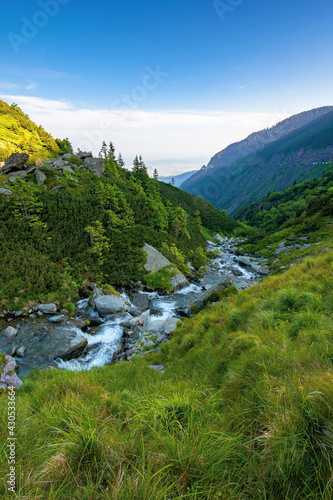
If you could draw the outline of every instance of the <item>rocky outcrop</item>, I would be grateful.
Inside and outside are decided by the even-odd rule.
[[[147,271],[151,273],[156,273],[161,269],[171,264],[169,260],[165,257],[158,251],[152,246],[146,243],[143,248],[147,255],[147,262],[144,266],[146,270]]]
[[[85,152],[79,151],[77,154],[78,158],[82,160],[86,159],[87,158],[92,158],[92,153],[90,152]]]
[[[17,365],[15,359],[8,355],[4,355],[0,369],[0,389],[6,389],[9,387],[14,387],[16,388],[22,385],[23,383],[16,374]]]
[[[2,169],[1,168],[0,174],[4,175],[17,171],[21,171],[25,169],[26,167],[26,163],[29,159],[29,155],[25,153],[13,153],[5,162],[5,164]]]
[[[97,177],[101,177],[103,174],[105,170],[105,164],[104,160],[100,158],[96,158],[86,157],[84,160],[83,166],[88,169],[88,170],[91,174],[95,174]]]
[[[100,316],[102,317],[120,312],[125,312],[130,310],[131,305],[125,298],[114,295],[103,295],[95,299],[95,307]]]
[[[175,292],[187,287],[191,284],[190,283],[182,273],[178,273],[173,277],[171,279],[171,283],[173,287],[173,291]]]

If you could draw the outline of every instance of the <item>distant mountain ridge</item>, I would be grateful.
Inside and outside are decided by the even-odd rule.
[[[302,113],[289,118],[271,128],[252,134],[243,141],[231,145],[213,157],[206,168],[204,167],[181,185],[181,189],[202,197],[220,209],[226,209],[230,214],[234,214],[242,206],[259,199],[272,189],[283,189],[289,186],[295,179],[299,181],[320,175],[322,171],[317,163],[331,161],[333,146],[333,133],[330,132],[333,121],[333,106],[327,106]]]
[[[170,176],[162,176],[158,177],[158,180],[165,183],[172,183],[173,178],[174,180],[174,186],[179,188],[184,182],[197,172],[197,170],[191,170],[193,171],[183,173],[178,175]]]

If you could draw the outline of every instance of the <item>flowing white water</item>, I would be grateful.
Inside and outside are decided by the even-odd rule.
[[[109,362],[112,358],[113,353],[118,347],[123,333],[123,329],[119,324],[126,319],[133,317],[129,314],[120,318],[107,320],[104,324],[100,326],[96,335],[92,335],[80,331],[80,334],[88,340],[88,345],[90,349],[86,356],[68,361],[56,360],[56,363],[59,368],[70,370],[88,370],[95,366],[102,366]]]
[[[115,318],[107,320],[97,330],[96,335],[92,335],[78,331],[82,335],[88,340],[88,351],[86,355],[78,359],[68,361],[56,360],[56,363],[59,368],[70,370],[88,370],[96,366],[101,366],[107,364],[112,358],[115,351],[119,349],[120,344],[123,333],[123,329],[120,325],[125,319],[132,319],[132,315],[128,314],[119,318]],[[204,290],[213,285],[208,281],[201,285],[192,284],[185,288],[171,295],[161,296],[156,292],[137,292],[146,295],[150,298],[151,319],[154,321],[164,321],[169,318],[176,317],[175,309],[186,302],[186,294],[194,298]],[[227,268],[236,269],[242,274],[241,277],[250,280],[255,279],[255,274],[240,266],[234,257],[232,248],[223,251],[221,247],[216,247],[220,252],[220,256],[214,259],[213,263],[217,266],[219,275],[227,274],[233,271]],[[77,302],[77,316],[98,317],[98,313],[90,306],[86,298]],[[120,294],[130,302],[129,297],[124,293]]]

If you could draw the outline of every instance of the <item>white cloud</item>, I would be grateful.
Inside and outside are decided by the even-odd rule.
[[[37,97],[13,95],[0,95],[0,98],[10,103],[15,102],[38,124],[42,124],[45,129],[55,137],[68,137],[75,148],[92,150],[94,154],[98,153],[103,140],[114,143],[117,151],[121,151],[125,159],[133,159],[136,154],[141,154],[149,166],[160,165],[159,175],[168,175],[174,167],[181,165],[184,172],[201,167],[203,163],[207,163],[214,154],[233,142],[238,141],[255,131],[271,126],[289,115],[283,110],[279,111],[274,110],[270,113],[247,113],[216,111],[182,110],[160,110],[152,111],[133,109],[91,109],[77,108],[70,102],[63,100],[51,100]]]

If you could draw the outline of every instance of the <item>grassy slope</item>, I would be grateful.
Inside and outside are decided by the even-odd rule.
[[[37,158],[44,159],[56,156],[59,151],[59,148],[54,140],[41,126],[39,127],[33,122],[15,105],[10,106],[0,99],[0,161],[5,161],[13,152],[26,152],[30,154],[30,163],[33,163]]]
[[[333,226],[322,218],[322,228],[318,234],[322,243],[307,249],[313,256],[280,273],[267,278],[260,285],[223,300],[213,308],[209,307],[180,326],[169,343],[163,345],[160,353],[83,373],[71,373],[54,370],[31,374],[18,391],[18,421],[17,434],[19,446],[19,498],[58,499],[85,499],[114,498],[118,500],[139,499],[153,500],[189,498],[193,499],[328,500],[332,498],[331,482],[333,434],[332,325],[333,290]],[[2,395],[1,431],[3,479],[6,468],[6,400]],[[166,373],[157,373],[146,365],[163,362]],[[7,499],[2,478],[0,494]]]

